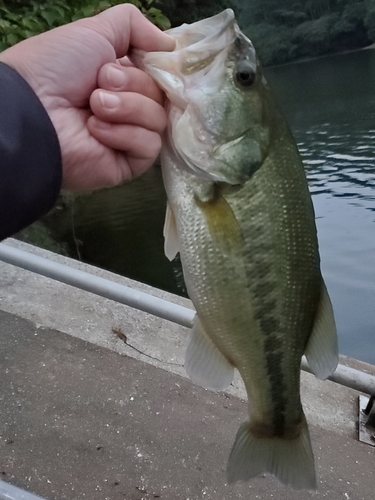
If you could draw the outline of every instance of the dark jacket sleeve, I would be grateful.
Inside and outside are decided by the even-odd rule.
[[[37,96],[28,84],[15,70],[0,62],[0,240],[12,235],[35,221],[47,212],[54,204],[60,191],[62,179],[61,154],[57,135],[46,111]]]

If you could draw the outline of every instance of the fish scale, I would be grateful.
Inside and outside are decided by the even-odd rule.
[[[331,304],[322,278],[313,208],[302,163],[293,138],[266,82],[253,45],[239,30],[232,10],[228,9],[217,16],[168,31],[176,40],[176,51],[169,53],[134,53],[133,62],[150,74],[167,94],[168,129],[163,141],[161,163],[168,204],[164,233],[166,256],[171,259],[179,252],[188,293],[197,311],[185,363],[186,371],[193,381],[209,389],[220,390],[229,387],[236,367],[244,381],[249,400],[249,420],[239,428],[228,462],[228,482],[249,479],[265,472],[273,474],[282,482],[297,489],[314,489],[316,485],[314,462],[309,433],[300,398],[300,359],[305,354],[313,372],[320,378],[326,378],[333,372],[338,362],[337,339]]]

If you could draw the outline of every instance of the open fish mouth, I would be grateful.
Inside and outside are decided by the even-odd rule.
[[[225,34],[228,30],[228,29],[236,24],[234,13],[232,9],[227,9],[222,12],[208,19],[205,19],[197,22],[192,25],[184,24],[177,28],[173,28],[167,31],[168,34],[176,39],[176,46],[175,50],[179,50],[185,48],[195,46],[194,48],[198,50],[202,49],[200,43],[204,41],[210,44],[216,44],[217,40]]]
[[[203,70],[208,73],[217,56],[224,51],[223,60],[225,60],[228,51],[240,32],[236,22],[233,10],[227,9],[221,13],[211,18],[199,21],[191,25],[187,24],[165,31],[176,40],[176,46],[174,52],[154,52],[148,53],[138,50],[133,50],[130,55],[130,59],[134,62],[136,66],[145,69],[158,83],[172,101],[176,99],[176,87],[180,90],[183,83],[181,80]],[[174,86],[174,91],[171,95],[170,88]],[[214,65],[221,66],[221,60]]]
[[[260,164],[265,148],[248,137],[251,118],[228,126],[228,112],[236,106],[241,98],[242,88],[237,88],[237,98],[232,91],[235,86],[233,74],[236,72],[246,76],[246,71],[252,76],[257,74],[258,64],[256,53],[251,41],[241,32],[231,9],[227,9],[211,18],[202,20],[190,25],[186,24],[166,32],[176,40],[175,50],[171,52],[150,52],[134,51],[131,56],[133,62],[152,76],[168,97],[169,128],[168,133],[172,139],[170,143],[185,169],[198,176],[204,181],[222,182],[232,185],[241,185]],[[248,143],[249,153],[246,166],[238,168],[238,156],[233,151],[241,147],[244,142]]]

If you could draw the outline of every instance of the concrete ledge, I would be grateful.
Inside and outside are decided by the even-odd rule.
[[[188,329],[112,301],[4,263],[0,261],[0,308],[5,311],[16,314],[31,321],[40,328],[52,328],[129,356],[140,359],[173,372],[182,373],[184,349],[188,340]],[[13,239],[8,239],[6,243],[21,249],[90,273],[176,303],[193,308],[190,301],[118,275]],[[112,328],[121,329],[128,339],[128,344],[133,345],[135,349],[130,348],[113,333]],[[145,353],[143,356],[138,350]]]
[[[321,484],[318,493],[296,493],[284,488],[271,478],[229,488],[225,483],[224,468],[237,427],[246,417],[245,395],[241,381],[237,379],[228,394],[214,394],[194,386],[186,379],[182,364],[189,333],[187,329],[124,306],[0,262],[1,347],[6,377],[0,376],[6,398],[2,402],[0,467],[6,465],[5,478],[23,486],[28,470],[36,493],[52,498],[110,498],[221,499],[250,498],[296,498],[367,499],[373,496],[372,470],[374,463],[373,449],[356,441],[357,393],[331,382],[320,382],[308,374],[303,374],[302,391],[304,405],[311,432]],[[135,288],[189,307],[190,301],[119,276],[14,240],[7,241],[14,246]],[[91,486],[96,482],[102,488],[105,482],[100,467],[107,471],[117,463],[123,464],[122,474],[128,477],[125,494],[114,494],[115,488],[95,493]],[[103,427],[102,441],[117,451],[101,459],[91,445]],[[22,436],[20,449],[9,455],[7,445],[12,432]],[[151,494],[148,483],[140,486],[141,477],[147,478],[151,470],[156,471]],[[121,437],[104,433],[106,421],[111,428],[121,429]],[[115,335],[113,328],[122,330],[132,348]],[[66,437],[63,458],[53,455]],[[375,374],[375,367],[357,362],[357,367]],[[52,490],[48,482],[55,473],[58,485]],[[134,413],[132,404],[137,394],[139,409]],[[96,463],[92,474],[88,472],[91,463]],[[81,469],[78,465],[87,459],[87,464]],[[60,476],[65,478],[66,488],[61,484]],[[140,460],[147,449],[148,459]],[[135,446],[139,448],[141,457],[137,457]],[[17,398],[23,401],[17,410]],[[114,415],[121,415],[122,425]],[[40,436],[49,435],[46,443]],[[153,448],[156,437],[159,444]],[[76,455],[72,458],[70,447]]]

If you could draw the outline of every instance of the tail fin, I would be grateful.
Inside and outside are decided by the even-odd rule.
[[[305,420],[299,437],[292,439],[285,439],[277,437],[271,438],[257,437],[251,432],[249,422],[242,424],[239,429],[229,458],[227,470],[229,483],[252,478],[266,472],[273,474],[283,483],[295,489],[303,489],[316,490],[316,482],[314,459],[307,424]]]

